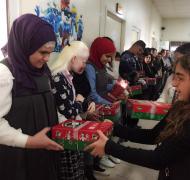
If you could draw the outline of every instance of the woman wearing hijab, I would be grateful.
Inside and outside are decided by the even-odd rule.
[[[7,47],[8,47],[8,58],[3,61],[0,65],[0,138],[0,144],[5,144],[0,146],[0,176],[5,180],[32,180],[36,179],[57,180],[57,153],[49,150],[60,150],[63,148],[51,140],[49,138],[46,134],[50,129],[44,127],[50,127],[58,123],[53,96],[50,90],[50,72],[46,64],[55,45],[55,36],[52,27],[46,22],[34,15],[30,14],[25,14],[14,21],[10,34]]]
[[[113,41],[107,38],[103,37],[97,37],[93,42],[90,48],[90,56],[85,70],[86,72],[87,79],[89,80],[91,92],[90,91],[90,96],[95,103],[100,104],[108,104],[106,105],[113,103],[106,99],[108,93],[112,88],[114,84],[113,77],[112,77],[108,74],[106,70],[106,66],[107,64],[112,62],[112,61],[115,57],[116,50]],[[100,160],[100,164],[104,165],[104,166],[113,168],[116,165],[110,161],[107,156],[105,156]],[[105,174],[105,172],[99,165],[99,158],[96,158],[94,162],[94,170],[97,171],[102,174]],[[119,163],[118,159],[117,160]]]
[[[105,38],[99,37],[93,41],[93,42],[90,49],[90,54],[89,61],[86,67],[86,71],[87,77],[89,81],[91,89],[91,91],[90,95],[94,101],[94,102],[102,104],[111,104],[111,102],[110,102],[105,98],[108,92],[112,89],[113,85],[113,80],[108,74],[106,70],[106,64],[111,63],[115,56],[115,54],[116,50],[114,45],[113,42]]]

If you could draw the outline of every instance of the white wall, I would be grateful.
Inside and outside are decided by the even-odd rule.
[[[1,26],[0,31],[0,49],[5,45],[7,42],[7,21],[6,6],[6,1],[4,0],[5,1],[0,1],[0,7],[1,17],[0,22]],[[1,51],[1,49],[0,52],[0,60],[4,59],[3,58],[3,55]]]
[[[8,25],[8,26],[9,31],[14,20],[15,19],[21,14],[20,11],[21,7],[20,0],[14,1],[16,0],[12,1],[14,0],[8,0],[8,10],[9,8],[8,15],[8,22],[9,20]]]
[[[160,37],[160,32],[161,22],[161,18],[156,9],[153,5],[151,1],[147,0],[129,0],[131,1],[126,1],[126,13],[127,11],[126,18],[127,23],[126,26],[126,47],[128,47],[131,45],[131,41],[130,36],[131,38],[132,28],[134,27],[139,28],[141,32],[140,39],[144,40],[147,44],[149,46],[151,46],[152,41],[151,40],[154,33],[155,40],[156,39],[159,43]]]
[[[158,41],[158,46],[159,46],[161,22],[161,18],[153,4],[151,0],[71,0],[71,4],[75,4],[78,10],[78,14],[83,14],[84,26],[85,26],[83,40],[89,45],[93,39],[100,35],[103,36],[105,31],[105,20],[106,10],[108,10],[115,14],[116,14],[115,9],[116,3],[119,2],[123,6],[124,14],[120,18],[126,19],[125,37],[124,35],[125,41],[124,46],[126,50],[130,47],[131,43],[131,39],[132,31],[133,27],[135,27],[141,31],[140,35],[140,39],[144,40],[150,47],[152,42],[152,36]],[[14,8],[10,10],[11,17],[17,16],[18,12],[21,14],[26,13],[34,13],[34,8],[37,3],[38,5],[41,0],[34,0],[30,1],[22,0],[18,0],[17,5],[20,1],[20,5],[18,11]],[[11,2],[13,0],[8,0]]]
[[[164,41],[190,41],[190,18],[181,18],[175,19],[177,18],[171,19],[172,18],[168,19],[163,19],[163,23],[162,26],[165,27],[165,30],[162,31],[162,38],[160,38]]]
[[[125,37],[125,42],[124,46],[126,50],[127,49],[131,46],[132,29],[139,29],[140,31],[140,39],[145,41],[147,45],[151,47],[152,43],[152,37],[156,38],[157,44],[157,48],[159,47],[160,35],[160,30],[162,21],[160,16],[157,10],[154,6],[151,0],[102,0],[101,9],[101,16],[102,14],[101,22],[101,26],[100,31],[101,35],[103,35],[105,27],[105,16],[106,12],[104,11],[108,10],[114,13],[115,13],[115,7],[117,2],[118,2],[122,5],[124,14],[119,16],[121,18],[126,20]]]

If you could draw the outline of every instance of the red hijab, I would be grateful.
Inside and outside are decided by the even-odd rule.
[[[101,58],[103,54],[112,53],[113,53],[117,50],[116,49],[113,42],[110,40],[106,38],[100,37],[99,37],[95,39],[91,45],[90,50],[90,54],[89,61],[93,63],[97,68],[102,69],[104,68],[104,65],[100,62],[100,58]]]

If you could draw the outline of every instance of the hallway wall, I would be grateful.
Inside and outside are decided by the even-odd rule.
[[[175,18],[171,19],[171,18],[169,19],[163,19],[163,23],[162,26],[165,27],[165,30],[162,31],[162,35],[161,39],[164,41],[189,41],[190,43],[190,18]]]
[[[160,29],[162,21],[160,16],[153,4],[151,0],[95,0],[97,1],[91,0],[71,0],[71,4],[75,4],[78,10],[79,14],[83,14],[84,18],[84,26],[85,26],[83,39],[89,46],[93,39],[99,35],[103,36],[105,29],[105,20],[106,10],[108,10],[115,14],[116,14],[115,8],[118,1],[123,7],[123,15],[120,16],[117,14],[120,17],[126,20],[125,37],[125,41],[124,45],[125,49],[129,48],[131,44],[132,31],[134,28],[140,30],[140,38],[146,42],[148,46],[152,46],[152,37],[154,37],[157,43],[157,47],[159,47],[160,35]],[[35,5],[39,4],[41,0],[35,0],[29,1],[23,0],[15,1],[13,4],[13,1],[9,0],[10,8],[10,26],[15,18],[21,14],[26,13],[34,13]]]

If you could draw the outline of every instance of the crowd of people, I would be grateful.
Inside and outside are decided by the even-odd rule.
[[[183,180],[188,179],[190,166],[190,133],[189,111],[190,105],[190,42],[179,46],[171,56],[171,51],[163,49],[159,52],[154,48],[148,48],[143,40],[138,40],[127,50],[121,53],[116,50],[113,40],[108,37],[95,37],[89,49],[83,41],[72,41],[65,46],[57,58],[48,63],[49,58],[56,44],[56,39],[52,26],[37,16],[30,14],[24,14],[16,19],[12,26],[7,44],[3,49],[6,58],[0,62],[0,175],[5,180],[32,180],[36,179],[57,180],[95,180],[94,171],[107,175],[106,167],[114,168],[121,160],[160,171],[159,180]],[[51,127],[68,119],[78,119],[98,121],[99,115],[94,105],[99,104],[110,105],[122,100],[121,109],[121,116],[119,121],[113,124],[113,136],[108,139],[100,130],[98,140],[86,147],[84,151],[67,150],[52,140],[49,132]],[[132,97],[136,99],[148,100],[171,103],[172,107],[163,119],[152,129],[143,129],[137,125],[139,119],[132,119],[126,112],[127,93],[118,96],[110,101],[109,93],[118,79],[127,80],[129,86],[141,85],[143,93]],[[126,141],[128,140],[139,143],[157,145],[153,151],[121,146],[113,137],[119,137]],[[144,78],[154,78],[156,83],[148,84]]]

